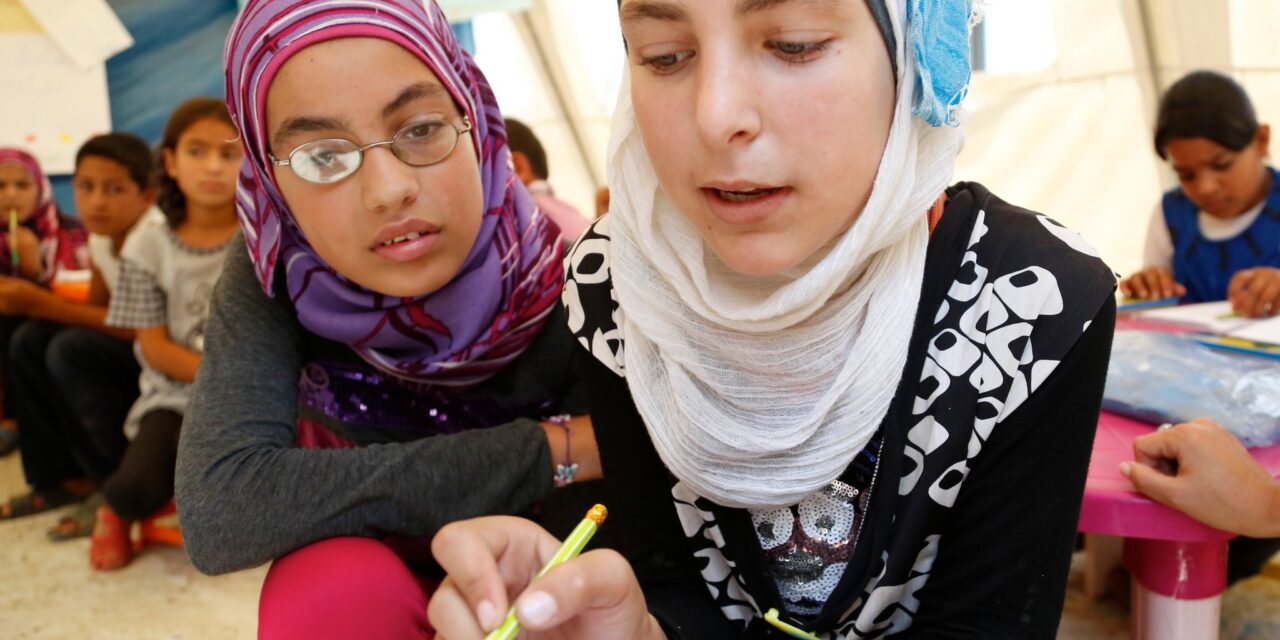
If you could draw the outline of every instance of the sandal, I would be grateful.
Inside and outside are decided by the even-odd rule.
[[[55,542],[65,541],[92,535],[96,522],[96,513],[97,507],[102,505],[104,501],[101,493],[95,493],[76,507],[72,513],[59,519],[56,525],[46,531],[46,535],[50,541]]]
[[[105,504],[98,507],[96,514],[96,523],[92,534],[89,554],[91,566],[96,570],[104,571],[122,568],[131,561],[133,552],[131,537],[131,523],[121,519]]]
[[[0,520],[8,520],[37,514],[71,504],[81,502],[86,497],[59,487],[52,487],[44,490],[34,490],[26,494],[11,498],[3,507],[7,507],[7,512],[0,510]]]
[[[0,457],[3,457],[17,450],[19,446],[19,436],[17,430],[9,427],[0,426]]]

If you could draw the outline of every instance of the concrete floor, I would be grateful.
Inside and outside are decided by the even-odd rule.
[[[218,577],[203,576],[193,569],[180,549],[158,547],[146,549],[127,567],[111,573],[93,572],[88,563],[88,539],[52,544],[43,533],[57,521],[60,511],[0,523],[0,638],[7,640],[76,638],[150,640],[250,639],[255,636],[257,599],[266,567]],[[1237,584],[1223,598],[1222,640],[1280,640],[1280,579],[1262,576]],[[1127,608],[1112,597],[1089,603],[1080,589],[1082,554],[1075,557],[1059,638],[1073,640],[1125,640],[1129,637]],[[0,459],[0,498],[25,491],[18,454]],[[1280,565],[1275,566],[1274,575],[1280,576]]]
[[[195,571],[181,549],[158,547],[145,549],[129,566],[114,572],[96,572],[89,567],[87,538],[53,544],[47,540],[44,532],[56,522],[62,512],[56,512],[0,523],[0,637],[7,640],[30,639],[182,640],[251,638],[255,637],[257,598],[267,567],[211,578]],[[0,496],[8,496],[26,491],[18,454],[0,459]]]

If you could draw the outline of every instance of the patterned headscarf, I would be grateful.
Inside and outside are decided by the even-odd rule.
[[[33,232],[39,240],[41,269],[40,282],[45,283],[51,281],[59,268],[82,269],[87,267],[85,252],[87,237],[82,229],[76,228],[64,229],[50,182],[33,156],[21,149],[5,147],[0,149],[0,164],[15,164],[24,168],[31,176],[36,188],[36,208],[21,224]],[[3,224],[0,230],[0,244],[7,252],[8,242],[8,211],[3,211]],[[9,276],[12,266],[6,254],[0,273]]]
[[[240,132],[246,152],[237,190],[237,209],[259,281],[269,296],[277,264],[283,265],[287,289],[302,325],[316,334],[348,345],[377,368],[410,381],[452,386],[470,385],[488,378],[518,356],[540,331],[561,289],[563,249],[558,229],[539,213],[511,168],[503,120],[489,85],[470,56],[462,50],[438,5],[417,0],[328,0],[314,3],[295,0],[250,0],[229,32],[225,53],[228,109]],[[484,194],[484,214],[476,242],[457,275],[441,289],[415,298],[395,298],[365,289],[339,274],[316,254],[296,223],[277,186],[268,155],[265,114],[268,89],[277,71],[290,56],[316,43],[347,37],[369,37],[391,41],[417,57],[434,73],[473,125],[472,140],[478,154]]]

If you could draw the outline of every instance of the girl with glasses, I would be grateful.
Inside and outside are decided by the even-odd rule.
[[[963,137],[958,109],[969,79],[968,38],[972,3],[960,0],[621,0],[619,14],[629,61],[608,155],[610,210],[571,250],[564,299],[575,334],[613,336],[578,350],[611,499],[609,522],[623,536],[623,554],[591,551],[528,583],[557,544],[530,522],[494,517],[450,525],[436,537],[436,555],[450,575],[431,603],[431,621],[451,640],[481,638],[513,601],[526,630],[551,638],[765,638],[791,633],[827,639],[895,637],[1052,638],[1059,618],[1113,329],[1115,278],[1085,241],[1047,218],[1004,202],[977,183],[950,184]]]
[[[262,591],[259,626],[262,637],[414,637],[427,633],[426,601],[439,574],[426,543],[447,522],[480,514],[529,513],[540,503],[543,518],[554,523],[560,497],[548,500],[554,484],[600,476],[582,383],[570,366],[574,348],[559,298],[564,252],[559,230],[539,213],[511,170],[502,117],[484,76],[458,44],[437,6],[417,0],[306,3],[260,0],[247,3],[229,35],[226,53],[228,103],[246,153],[236,196],[245,243],[232,252],[214,298],[207,350],[178,461],[177,496],[188,552],[198,569],[214,575],[273,561]],[[571,505],[567,523],[582,513]]]

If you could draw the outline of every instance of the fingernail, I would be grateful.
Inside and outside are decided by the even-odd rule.
[[[1120,472],[1126,477],[1130,477],[1131,473],[1131,463],[1127,462],[1123,462],[1120,466]]]
[[[499,623],[499,613],[495,605],[491,602],[487,600],[482,600],[476,607],[476,612],[477,620],[483,629],[487,631],[496,627]]]
[[[535,625],[541,625],[550,621],[556,613],[556,604],[553,598],[545,592],[538,591],[527,595],[521,599],[518,607],[520,620]]]

